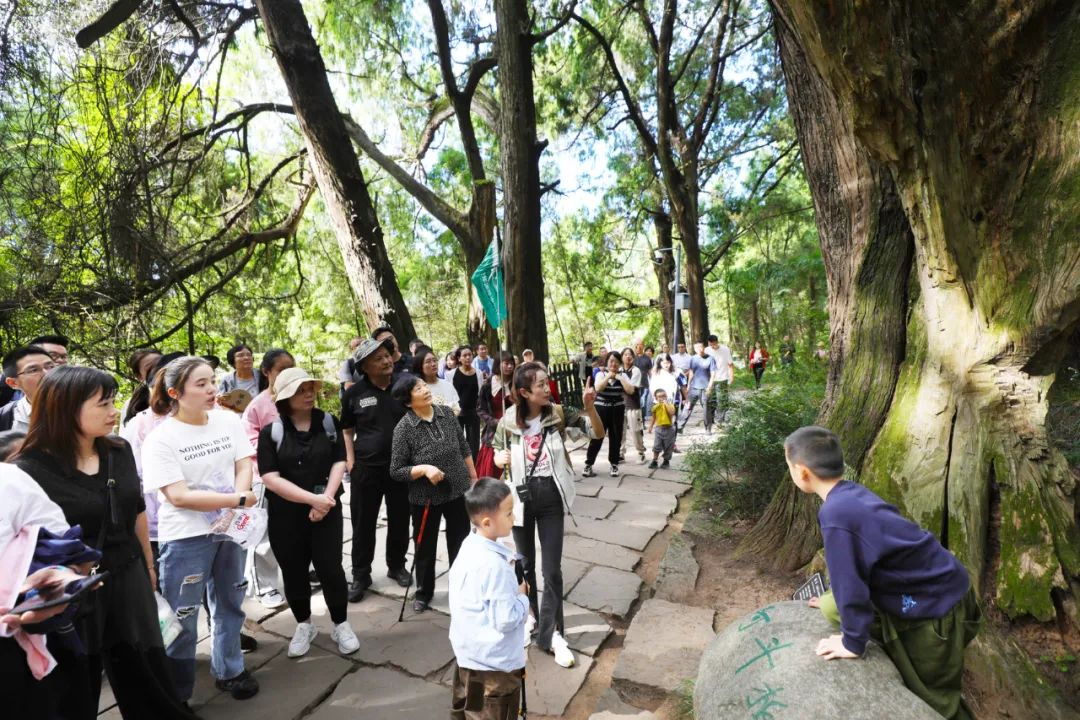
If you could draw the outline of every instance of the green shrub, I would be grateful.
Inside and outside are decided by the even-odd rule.
[[[788,475],[783,450],[783,439],[797,428],[815,422],[824,393],[825,377],[823,368],[796,366],[783,370],[776,369],[761,390],[733,394],[731,409],[715,440],[697,446],[687,454],[686,463],[698,494],[698,504],[711,508],[714,516],[751,520],[759,517],[774,493],[778,483]]]

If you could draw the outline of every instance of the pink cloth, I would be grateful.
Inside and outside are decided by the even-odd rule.
[[[24,581],[27,576],[36,546],[39,526],[29,525],[22,528],[0,554],[0,606],[10,608],[15,605]],[[46,676],[56,667],[57,663],[48,650],[45,635],[27,633],[20,629],[13,629],[0,622],[0,637],[13,637],[26,654],[28,665],[35,679],[40,680]]]
[[[280,415],[269,389],[259,393],[251,402],[245,410],[241,419],[253,447],[258,449],[258,440],[261,429],[279,419]],[[261,477],[258,470],[257,455],[252,458],[253,464],[253,482],[261,482]]]
[[[125,425],[121,428],[120,436],[130,444],[134,457],[138,474],[142,479],[142,446],[150,432],[167,419],[169,415],[158,415],[148,408],[139,412]],[[157,517],[161,501],[157,490],[144,494],[149,537],[153,541],[157,541]]]

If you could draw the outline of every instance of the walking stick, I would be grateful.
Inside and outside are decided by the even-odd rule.
[[[399,622],[403,621],[405,606],[407,601],[409,588],[411,588],[412,579],[414,574],[416,564],[416,560],[424,534],[431,504],[429,499],[425,504],[420,526],[414,549],[414,555],[409,573],[409,584],[406,586],[398,621]]]

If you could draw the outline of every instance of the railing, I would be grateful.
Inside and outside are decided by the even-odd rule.
[[[579,368],[577,363],[569,362],[549,365],[549,377],[556,381],[562,405],[569,408],[581,409],[583,384],[578,374]]]

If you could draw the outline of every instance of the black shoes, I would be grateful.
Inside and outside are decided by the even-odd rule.
[[[241,632],[240,639],[240,644],[242,653],[249,653],[255,651],[258,647],[258,641],[252,636]]]
[[[429,609],[429,603],[426,601],[418,599],[415,599],[413,603],[413,611],[417,613],[423,613]]]
[[[229,692],[232,697],[237,700],[243,700],[251,698],[259,692],[259,683],[246,669],[243,672],[233,678],[225,680],[215,680],[215,686],[220,690]]]
[[[670,467],[670,462],[666,460],[660,465],[660,469],[669,469]]]
[[[363,598],[366,591],[371,587],[372,583],[370,576],[363,576],[365,577],[354,578],[348,588],[348,601],[353,603],[360,602]]]
[[[658,464],[656,460],[655,459],[649,463],[648,468],[651,469],[656,469],[658,468]]]
[[[402,587],[409,587],[411,583],[411,575],[405,568],[389,569],[386,576],[394,580]]]

